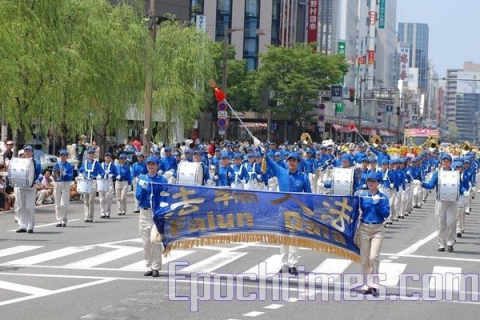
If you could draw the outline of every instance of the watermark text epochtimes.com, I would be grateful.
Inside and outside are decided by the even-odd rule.
[[[386,283],[387,274],[369,275],[365,276],[361,274],[339,274],[305,273],[303,267],[299,267],[299,273],[296,277],[285,273],[267,274],[267,266],[265,262],[259,262],[257,274],[200,273],[180,274],[177,269],[189,266],[188,262],[175,261],[168,264],[168,291],[169,299],[173,301],[189,301],[191,312],[199,311],[199,303],[203,301],[287,301],[293,299],[309,301],[320,301],[324,302],[335,301],[359,301],[363,300],[382,301],[443,301],[480,302],[480,277],[478,273],[466,274],[457,273],[435,274],[401,274],[395,287],[385,286],[380,283]],[[369,283],[378,290],[378,295],[364,295],[361,291],[364,283]]]

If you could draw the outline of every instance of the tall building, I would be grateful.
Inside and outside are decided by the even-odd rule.
[[[383,80],[382,87],[387,88],[393,88],[397,86],[394,76],[396,69],[396,55],[398,46],[398,42],[396,36],[396,30],[397,22],[396,18],[397,10],[396,11],[397,4],[397,0],[388,0],[384,2],[385,4],[385,20],[383,28],[377,28],[377,35],[375,43],[376,47],[374,71],[374,78]]]
[[[449,123],[454,123],[456,114],[456,103],[457,81],[457,73],[463,70],[460,69],[447,69],[446,86],[445,94],[444,113],[444,121],[441,122],[446,128]]]
[[[418,23],[399,23],[398,30],[398,41],[399,45],[408,45],[410,48],[410,67],[419,69],[419,90],[426,90],[428,78],[428,56],[429,34],[429,29],[428,24]]]

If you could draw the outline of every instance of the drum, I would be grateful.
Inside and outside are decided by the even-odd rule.
[[[332,190],[332,194],[337,195],[353,195],[354,168],[333,168]]]
[[[235,181],[231,183],[231,188],[236,189],[244,189],[244,184],[242,182],[238,181]]]
[[[110,179],[97,179],[96,181],[97,187],[97,191],[100,192],[108,192],[113,185],[113,181]]]
[[[438,175],[438,199],[442,201],[458,201],[459,197],[460,175],[459,171],[453,170],[455,171],[449,171],[439,170]]]
[[[247,190],[257,190],[257,181],[256,183],[255,179],[251,179],[245,184],[244,185],[244,189]]]
[[[196,163],[196,162],[183,161],[178,165],[177,178],[177,183],[187,185],[203,185],[203,177],[204,173],[203,168],[203,164],[200,162]]]
[[[12,158],[9,163],[8,176],[12,185],[19,188],[29,188],[33,187],[34,183],[35,175],[35,165],[33,159],[19,158]]]
[[[77,181],[78,186],[77,187],[77,192],[82,193],[86,193],[88,194],[93,193],[93,189],[95,181],[93,180],[81,179]]]

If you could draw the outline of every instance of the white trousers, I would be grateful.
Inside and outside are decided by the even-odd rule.
[[[94,202],[96,194],[96,190],[97,188],[96,183],[93,183],[93,189],[91,193],[83,193],[84,203],[84,213],[85,219],[89,219],[93,220],[94,216]]]
[[[465,204],[467,200],[465,196],[461,195],[458,203],[457,214],[456,233],[463,233],[465,229]]]
[[[114,192],[114,184],[112,184],[107,192],[99,192],[100,208],[100,212],[101,216],[110,216],[111,212],[111,208],[113,200]]]
[[[421,186],[416,186],[412,187],[412,205],[415,207],[421,207],[422,203],[422,190]]]
[[[35,219],[35,198],[36,192],[34,188],[19,188],[17,193],[17,197],[16,201],[17,205],[17,213],[18,223],[20,228],[29,229],[34,229]]]
[[[71,182],[56,182],[55,185],[54,192],[55,208],[56,220],[62,223],[66,223],[68,221],[67,217],[70,200],[70,188]]]
[[[138,177],[134,177],[132,182],[133,196],[134,194],[135,207],[134,211],[138,211],[140,210],[139,205],[139,201],[135,198],[136,190],[139,179]]]
[[[128,181],[116,181],[115,184],[116,197],[117,199],[118,213],[126,213],[126,205],[128,186]]]
[[[399,217],[401,212],[402,194],[402,190],[401,187],[399,191],[396,191],[396,189],[394,189],[396,193],[394,205],[395,218],[397,218]]]
[[[153,221],[152,211],[150,210],[140,209],[139,220],[139,227],[142,240],[143,244],[144,253],[144,257],[146,264],[147,269],[160,270],[162,265],[162,256],[163,246],[161,242],[156,240],[158,232],[156,227]]]
[[[292,267],[297,265],[299,258],[299,251],[298,247],[294,246],[281,245],[280,247],[281,261],[284,267],[285,266]]]
[[[372,225],[363,223],[360,223],[359,230],[359,241],[361,265],[361,269],[362,273],[367,281],[367,274],[378,274],[379,270],[380,259],[379,259],[381,247],[384,237],[384,228],[383,224],[376,224]],[[369,287],[375,287],[375,283],[368,281],[364,283],[364,288]]]
[[[36,203],[39,204],[43,204],[43,201],[47,198],[48,192],[48,190],[44,189],[43,189],[36,192],[37,198]]]
[[[380,192],[381,192],[387,196],[389,201],[390,211],[388,218],[385,220],[388,222],[392,222],[394,218],[394,211],[395,213],[394,207],[396,195],[396,191],[397,190],[388,188],[382,187],[380,188]]]
[[[458,203],[455,201],[444,201],[436,200],[436,204],[435,211],[437,226],[437,239],[439,247],[445,248],[446,245],[453,245],[455,241],[455,233],[454,233],[456,222]]]

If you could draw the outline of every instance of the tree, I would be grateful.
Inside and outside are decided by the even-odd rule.
[[[262,90],[269,90],[271,99],[279,105],[271,110],[274,112],[287,115],[295,125],[295,130],[301,130],[293,133],[294,137],[303,130],[303,125],[310,121],[309,111],[314,108],[319,99],[319,90],[326,89],[329,85],[340,82],[343,75],[347,72],[348,68],[343,55],[326,55],[316,52],[314,44],[298,43],[291,47],[281,47],[269,46],[267,53],[261,56],[261,66],[258,71],[254,88],[256,103],[260,101]]]
[[[182,123],[187,128],[191,128],[201,111],[206,108],[207,102],[211,95],[211,90],[208,85],[208,80],[214,78],[214,63],[210,45],[211,41],[205,33],[196,30],[195,26],[189,26],[181,22],[170,19],[161,24],[157,35],[155,51],[153,55],[154,69],[154,83],[153,101],[154,111],[160,112],[164,120],[163,141],[169,145],[173,126]]]
[[[457,143],[460,138],[460,133],[459,135],[458,129],[455,123],[454,122],[450,122],[448,125],[448,131],[446,135],[445,136],[445,140],[451,143]]]

